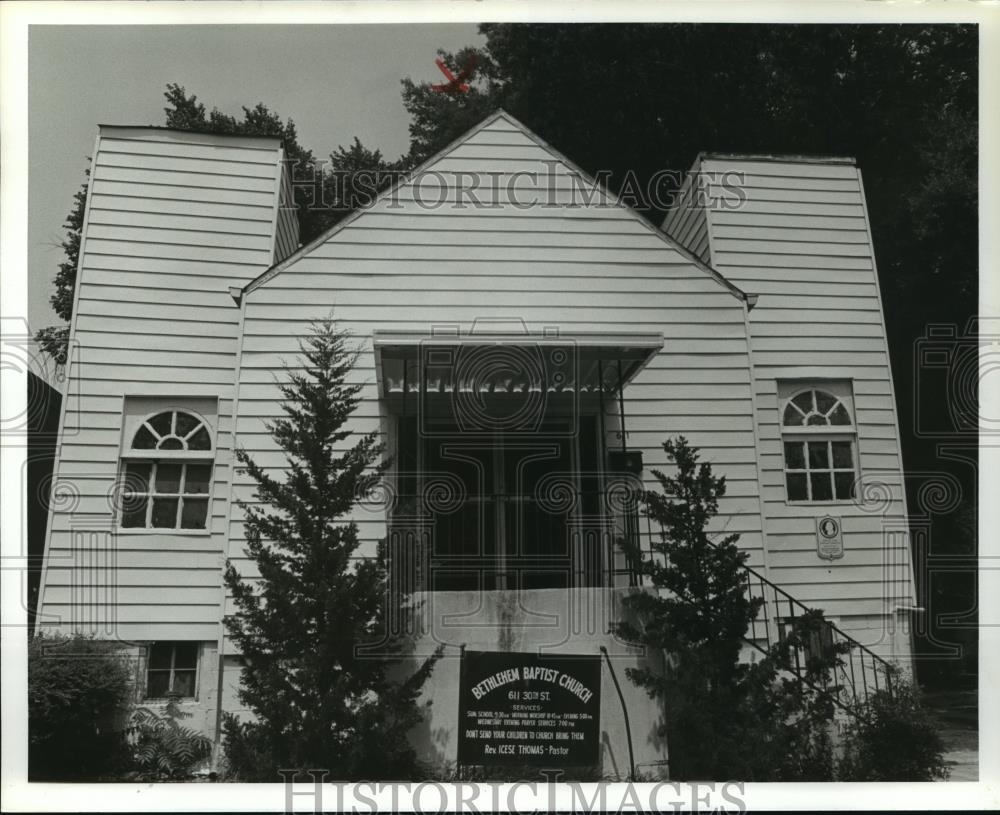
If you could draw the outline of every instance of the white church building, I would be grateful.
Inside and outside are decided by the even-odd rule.
[[[138,655],[137,697],[152,703],[178,693],[195,726],[215,736],[223,712],[238,712],[239,657],[221,622],[233,609],[222,579],[227,561],[251,575],[238,499],[252,500],[253,486],[234,467],[234,449],[245,448],[257,463],[277,471],[285,463],[264,425],[281,413],[278,385],[284,363],[294,364],[311,322],[332,314],[361,347],[354,377],[365,386],[351,429],[380,432],[394,461],[384,490],[355,509],[365,557],[386,540],[402,579],[425,601],[420,649],[446,648],[423,692],[434,703],[413,739],[423,759],[445,765],[459,760],[462,653],[587,655],[595,660],[595,754],[606,778],[625,778],[631,767],[667,774],[668,749],[655,736],[657,708],[624,674],[640,658],[610,633],[623,594],[643,588],[618,543],[626,537],[647,550],[656,530],[627,497],[635,486],[654,487],[651,469],[672,470],[661,443],[682,434],[728,483],[714,526],[750,553],[747,587],[767,601],[747,648],[763,647],[806,607],[825,610],[833,637],[851,643],[842,692],[857,698],[883,682],[886,661],[910,662],[909,618],[915,603],[896,405],[861,171],[850,158],[701,154],[661,229],[606,193],[570,161],[502,110],[493,114],[375,200],[300,247],[289,173],[277,138],[214,135],[149,127],[101,126],[93,153],[38,612],[38,629],[118,638]]]

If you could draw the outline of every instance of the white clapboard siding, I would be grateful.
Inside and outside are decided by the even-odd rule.
[[[237,438],[258,464],[279,475],[285,460],[263,427],[266,421],[280,414],[274,372],[286,362],[295,365],[300,338],[309,331],[309,322],[332,312],[340,326],[351,331],[361,352],[350,381],[366,384],[351,425],[355,434],[375,429],[388,436],[378,392],[372,332],[389,329],[429,333],[435,326],[457,325],[467,332],[480,320],[521,321],[529,332],[553,327],[564,333],[662,331],[666,345],[624,392],[629,447],[643,451],[648,487],[655,487],[649,469],[671,469],[661,445],[669,437],[685,434],[732,486],[722,505],[729,531],[737,531],[756,564],[762,562],[759,491],[754,450],[751,393],[743,303],[724,283],[628,210],[599,195],[571,206],[574,191],[590,189],[576,170],[502,114],[488,122],[417,175],[428,181],[418,193],[404,185],[272,271],[246,294],[237,413]],[[356,556],[371,557],[386,532],[384,507],[355,507],[361,543]],[[246,576],[256,573],[245,556],[242,515],[235,509],[231,520],[229,557]],[[555,205],[518,206],[517,193],[544,193],[551,179]],[[472,178],[486,179],[476,192],[488,200],[496,192],[497,206],[470,207],[467,196]],[[619,447],[617,406],[608,405],[607,445]],[[516,173],[542,178],[536,189],[518,185],[513,194],[505,182]],[[238,473],[233,496],[252,502],[252,486]],[[455,204],[421,206],[439,200]]]
[[[705,214],[713,264],[722,274],[745,291],[760,295],[750,319],[769,577],[800,600],[833,613],[882,614],[894,604],[909,604],[913,601],[906,540],[887,531],[886,522],[901,521],[906,515],[896,414],[875,263],[859,171],[851,160],[757,160],[704,155],[694,169],[711,181],[725,176],[741,178],[742,205],[731,209],[709,208]],[[784,484],[777,383],[780,379],[850,379],[853,389],[861,477],[886,483],[890,497],[865,505],[846,503],[806,506],[788,504]],[[845,557],[830,565],[816,557],[815,519],[828,513],[843,519]],[[904,575],[888,579],[883,573],[883,562],[904,563]],[[670,225],[682,222],[682,215],[675,215]]]
[[[279,195],[279,208],[277,212],[276,227],[272,261],[276,263],[291,255],[299,247],[299,227],[291,176],[292,169],[282,153],[282,171]]]
[[[692,170],[684,180],[668,213],[662,227],[665,232],[673,237],[691,252],[707,263],[711,262],[711,248],[708,238],[708,226],[705,209],[696,198],[698,186],[698,164],[696,163]]]
[[[277,139],[214,136],[150,128],[102,127],[98,138],[83,233],[65,413],[55,476],[56,485],[40,602],[41,625],[61,630],[107,628],[127,639],[215,640],[220,617],[221,573],[228,531],[232,422],[239,311],[227,289],[245,285],[273,263],[279,215],[280,145]],[[168,405],[192,396],[216,400],[215,461],[207,530],[185,533],[116,530],[115,486],[122,443],[123,404],[125,396],[162,396]],[[292,228],[282,225],[285,251],[291,247]]]

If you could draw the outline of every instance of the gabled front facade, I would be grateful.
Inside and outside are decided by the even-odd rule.
[[[852,163],[705,157],[701,169],[742,173],[745,198],[734,209],[680,202],[660,231],[595,187],[581,171],[504,112],[490,117],[388,192],[306,247],[298,248],[288,180],[277,141],[126,128],[101,128],[83,233],[73,336],[79,355],[70,371],[63,426],[79,429],[61,440],[56,480],[78,487],[75,504],[53,503],[39,614],[39,626],[120,637],[141,653],[139,689],[152,698],[181,691],[203,730],[215,733],[221,710],[237,711],[238,656],[225,636],[221,617],[233,611],[221,580],[227,559],[251,575],[237,500],[252,501],[252,486],[231,465],[237,444],[263,466],[279,470],[284,461],[264,427],[280,410],[275,372],[295,358],[312,321],[330,314],[354,335],[361,351],[354,375],[364,389],[351,429],[380,432],[394,461],[381,500],[362,503],[355,511],[365,558],[385,540],[399,578],[425,600],[418,654],[442,642],[447,648],[424,693],[434,704],[414,740],[425,758],[445,765],[457,760],[459,663],[462,650],[610,655],[602,665],[600,762],[606,775],[627,775],[629,747],[645,770],[665,767],[666,747],[655,739],[656,707],[623,676],[640,658],[609,634],[622,593],[640,590],[617,542],[628,536],[647,548],[656,531],[636,511],[629,492],[653,484],[650,470],[670,468],[661,444],[683,434],[728,482],[715,528],[738,533],[763,591],[774,584],[836,618],[839,627],[882,656],[909,659],[899,611],[913,605],[899,444],[874,262],[859,175]],[[773,606],[756,639],[774,636],[789,614]],[[623,701],[613,693],[612,669],[622,681]],[[628,746],[623,704],[633,723]],[[821,537],[832,521],[841,534]]]

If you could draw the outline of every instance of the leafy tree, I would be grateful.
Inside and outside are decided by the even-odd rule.
[[[244,579],[231,562],[224,577],[239,612],[225,623],[245,662],[239,699],[254,713],[255,721],[242,723],[230,715],[225,724],[227,758],[234,773],[243,780],[274,781],[278,769],[323,767],[338,779],[409,778],[417,774],[416,757],[405,736],[422,717],[415,700],[437,657],[428,658],[410,677],[394,679],[406,642],[389,636],[390,616],[403,606],[402,597],[392,597],[383,559],[353,559],[359,543],[357,525],[345,519],[355,502],[369,493],[383,473],[382,446],[373,430],[343,449],[353,435],[347,423],[358,402],[361,385],[348,383],[358,352],[349,348],[347,336],[328,319],[314,324],[312,335],[302,343],[302,370],[287,369],[287,382],[281,386],[283,415],[267,427],[288,462],[280,481],[240,449],[236,456],[256,485],[255,504],[243,503],[248,553],[260,575],[259,585]],[[382,653],[371,655],[358,649],[377,646]]]
[[[67,233],[62,245],[66,258],[60,265],[54,280],[55,291],[50,297],[50,303],[56,314],[67,325],[45,327],[36,332],[35,339],[42,350],[46,353],[58,364],[63,365],[67,362],[69,323],[72,317],[75,284],[88,186],[89,182],[85,182],[74,195],[74,204],[64,223]],[[89,177],[89,168],[85,174]]]
[[[623,600],[631,618],[618,626],[617,634],[629,642],[646,648],[651,667],[627,669],[627,676],[662,703],[663,718],[658,732],[670,745],[671,777],[682,780],[736,778],[749,781],[832,780],[833,754],[828,730],[834,714],[831,674],[844,648],[818,646],[825,621],[818,610],[797,618],[787,635],[753,663],[741,659],[750,623],[755,619],[764,601],[747,593],[744,566],[749,555],[738,547],[735,533],[714,542],[705,528],[718,511],[718,499],[725,495],[725,477],[714,477],[710,464],[700,463],[697,451],[681,436],[662,445],[678,471],[673,477],[652,471],[663,492],[647,491],[642,497],[645,512],[662,527],[660,539],[653,543],[654,557],[646,557],[634,547],[627,553],[658,591],[633,593]],[[799,672],[793,670],[793,655],[807,654]]]
[[[394,183],[400,181],[412,166],[412,162],[405,156],[393,161],[386,161],[380,150],[369,150],[356,137],[350,147],[339,146],[330,156],[330,170],[325,175],[323,181],[323,205],[330,210],[327,226],[333,225],[339,219],[370,204],[378,194]]]
[[[28,668],[29,778],[39,781],[87,781],[112,780],[130,763],[129,753],[124,738],[125,721],[132,696],[133,668],[121,652],[119,643],[80,636],[56,637],[38,635],[29,641]]]
[[[408,77],[402,80],[404,105],[411,116],[409,128],[411,142],[408,160],[412,167],[429,158],[483,120],[503,104],[502,88],[497,79],[497,66],[493,62],[488,51],[466,48],[453,55],[438,49],[439,56],[456,77],[468,65],[473,72],[466,83],[470,86],[468,92],[443,93],[434,90],[431,83],[415,83]]]

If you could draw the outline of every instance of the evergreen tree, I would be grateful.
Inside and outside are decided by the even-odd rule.
[[[810,612],[797,619],[786,637],[753,663],[741,659],[747,632],[764,602],[748,593],[744,567],[749,555],[737,547],[737,533],[714,542],[706,529],[726,491],[725,477],[716,477],[682,436],[663,444],[668,457],[676,463],[677,474],[669,477],[657,470],[652,471],[663,492],[647,491],[642,497],[645,512],[663,529],[659,540],[653,543],[654,557],[645,557],[635,548],[628,553],[657,591],[632,593],[623,601],[632,618],[618,626],[618,635],[660,657],[647,668],[627,669],[628,677],[662,702],[663,718],[658,732],[670,746],[671,777],[680,780],[832,780],[833,764],[828,730],[834,711],[830,677],[843,647],[809,648],[826,624],[821,612]],[[794,652],[810,654],[800,676],[790,671]]]
[[[358,404],[361,385],[348,382],[358,351],[349,349],[348,338],[329,318],[314,324],[311,336],[302,345],[302,370],[286,369],[287,381],[281,387],[284,417],[268,423],[269,432],[287,459],[283,478],[272,476],[242,449],[236,456],[255,484],[255,504],[243,503],[248,554],[260,573],[260,581],[245,580],[230,562],[224,578],[238,612],[225,623],[244,660],[240,698],[257,720],[241,723],[231,715],[225,723],[227,757],[234,774],[243,780],[275,781],[279,769],[327,768],[335,780],[412,778],[419,771],[406,734],[422,718],[415,700],[438,655],[426,659],[412,675],[397,680],[406,642],[390,636],[390,613],[403,607],[401,597],[391,597],[384,559],[354,559],[359,542],[357,525],[346,518],[356,501],[368,494],[383,474],[382,447],[374,430],[346,447],[353,436],[348,420]]]

